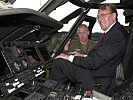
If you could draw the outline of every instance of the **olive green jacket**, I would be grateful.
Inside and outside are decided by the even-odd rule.
[[[87,44],[88,45],[84,45],[80,44],[80,43],[79,39],[76,39],[72,40],[67,51],[64,51],[65,55],[66,54],[69,52],[77,51],[77,52],[82,54],[86,54],[92,49],[93,49],[97,42],[92,40],[89,40]]]

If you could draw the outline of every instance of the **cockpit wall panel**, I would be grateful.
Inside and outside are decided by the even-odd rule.
[[[54,32],[55,32],[63,26],[64,25],[60,22],[53,19],[45,14],[44,13],[29,9],[25,8],[17,8],[15,9],[5,9],[0,11],[0,24],[1,22],[0,29],[0,41],[10,41],[21,40],[32,41],[36,41],[40,39],[42,37],[46,35],[50,35]]]

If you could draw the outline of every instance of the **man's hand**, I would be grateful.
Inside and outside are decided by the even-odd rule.
[[[60,58],[67,60],[69,59],[69,56],[65,54],[62,53],[56,57],[55,58],[55,59]]]
[[[66,44],[64,48],[64,51],[67,51],[69,47],[71,39],[69,39],[69,40]]]
[[[74,52],[70,52],[67,54],[77,56],[84,57],[84,55],[77,52],[78,51],[72,51]]]

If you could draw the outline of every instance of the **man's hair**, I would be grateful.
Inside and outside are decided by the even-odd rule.
[[[91,39],[91,32],[90,32],[88,27],[86,27],[88,26],[84,24],[80,24],[77,28],[77,29],[80,28],[86,28],[89,33],[88,39]]]
[[[86,28],[88,32],[89,30],[87,26],[88,25],[82,24],[80,24],[77,29],[80,28]]]
[[[100,10],[106,10],[108,7],[110,11],[110,13],[116,13],[116,19],[118,15],[116,8],[117,7],[113,4],[106,4],[99,7]]]

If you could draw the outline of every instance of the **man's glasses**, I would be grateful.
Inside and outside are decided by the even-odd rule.
[[[108,14],[103,13],[103,14],[97,16],[96,19],[102,18],[106,18],[107,14],[108,15],[113,13],[106,13]]]

